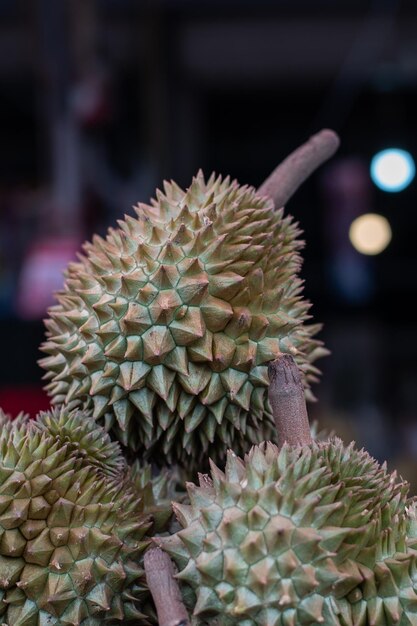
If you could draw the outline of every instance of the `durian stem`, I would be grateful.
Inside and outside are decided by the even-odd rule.
[[[147,583],[154,601],[157,613],[159,626],[189,626],[190,624],[186,609],[182,601],[181,594],[178,584],[174,577],[174,566],[169,556],[162,550],[158,547],[152,547],[144,554],[144,565]]]
[[[284,206],[301,185],[312,173],[316,169],[333,155],[341,144],[338,135],[333,131],[329,129],[323,129],[312,137],[288,156],[271,174],[263,183],[256,192],[260,195],[272,198],[277,209]]]
[[[270,381],[269,390],[269,399],[277,429],[278,439],[279,448],[286,442],[291,445],[307,445],[312,443],[303,385],[299,369],[291,355],[283,353],[279,358],[269,364],[268,371]]]

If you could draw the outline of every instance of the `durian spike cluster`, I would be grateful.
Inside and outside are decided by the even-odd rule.
[[[21,415],[13,423],[5,414],[0,414],[0,622],[12,626],[58,625],[63,626],[98,626],[104,623],[128,623],[146,625],[154,623],[141,560],[152,530],[152,516],[147,514],[144,501],[131,479],[129,470],[117,443],[112,443],[101,427],[88,415],[64,410],[41,414],[35,422]]]
[[[127,467],[125,459],[121,454],[119,444],[110,440],[109,436],[104,433],[102,428],[98,428],[93,418],[86,412],[76,410],[72,411],[64,407],[59,409],[55,408],[50,411],[41,411],[30,425],[33,430],[52,436],[58,445],[67,446],[68,450],[74,452],[80,461],[84,459],[85,466],[94,466],[97,471],[110,478],[118,478],[127,472]]]
[[[392,624],[415,624],[417,619],[416,568],[416,552],[406,549],[407,518],[406,503],[407,483],[399,482],[364,451],[344,446],[338,438],[305,446],[283,446],[280,450],[271,443],[254,446],[243,460],[229,451],[224,473],[213,463],[210,475],[199,487],[188,483],[190,505],[174,505],[175,514],[184,528],[172,537],[157,540],[175,561],[179,569],[178,577],[185,587],[183,596],[188,599],[196,624],[207,624],[216,619],[220,625],[261,626],[295,626],[303,624],[324,624],[328,626],[380,626]]]
[[[268,385],[267,364],[283,352],[294,355],[301,371],[307,396],[319,372],[312,362],[326,352],[315,336],[320,326],[307,324],[309,304],[302,297],[302,282],[299,277],[301,243],[297,225],[280,209],[275,211],[273,201],[250,188],[213,175],[206,181],[200,171],[186,192],[173,183],[166,183],[150,206],[142,204],[135,208],[136,215],[120,220],[118,229],[109,229],[106,239],[96,237],[84,247],[85,254],[68,267],[63,291],[57,294],[58,304],[50,308],[44,351],[49,355],[41,361],[49,381],[46,388],[53,404],[88,410],[141,458],[195,466],[203,455],[221,461],[228,446],[238,453],[246,451],[249,444],[273,438],[274,431],[267,391]]]

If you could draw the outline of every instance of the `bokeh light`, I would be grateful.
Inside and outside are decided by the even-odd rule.
[[[370,171],[371,177],[376,186],[384,191],[391,192],[399,192],[406,188],[412,181],[415,175],[415,164],[413,158],[409,152],[395,148],[390,148],[377,153],[373,158],[371,162]]]
[[[349,237],[352,244],[358,252],[368,255],[375,255],[380,253],[387,247],[390,242],[392,237],[392,233],[390,225],[387,219],[379,214],[371,213],[367,213],[355,219],[352,223],[349,230]]]

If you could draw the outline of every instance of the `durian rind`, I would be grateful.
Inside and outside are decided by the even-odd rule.
[[[183,529],[171,537],[157,540],[175,561],[179,569],[178,577],[184,586],[195,624],[216,623],[220,625],[279,626],[321,623],[330,626],[359,626],[399,624],[415,624],[417,617],[416,570],[416,553],[407,547],[406,535],[409,522],[406,503],[408,485],[382,467],[363,450],[357,450],[352,444],[346,448],[338,438],[301,447],[283,446],[281,450],[271,443],[253,447],[243,460],[229,451],[224,473],[212,463],[211,486],[207,480],[199,486],[188,483],[189,505],[174,504],[174,511]]]
[[[118,459],[107,435],[91,418],[88,425],[86,415],[77,413],[71,415],[66,430],[61,422],[61,415],[56,412],[48,415],[44,413],[37,424],[24,418],[14,423],[4,418],[0,434],[0,621],[11,626],[35,626],[42,624],[97,626],[104,623],[130,623],[146,625],[153,623],[152,612],[148,607],[148,594],[143,570],[140,564],[141,556],[149,541],[153,518],[143,513],[143,503],[131,480],[128,469],[120,454]],[[99,436],[103,438],[102,451],[112,453],[106,460],[97,453]],[[116,466],[121,470],[115,475]],[[74,428],[72,437],[69,428]]]
[[[58,408],[56,407],[49,411],[41,411],[31,423],[32,429],[47,433],[52,436],[63,445],[68,445],[80,459],[84,457],[86,465],[94,466],[102,473],[109,477],[118,477],[122,474],[127,472],[127,465],[121,453],[120,445],[116,442],[111,441],[110,437],[102,428],[98,428],[94,418],[85,411],[71,410],[64,406]]]
[[[299,230],[292,218],[274,209],[270,198],[258,196],[254,189],[213,175],[206,182],[201,171],[186,192],[169,182],[150,205],[138,204],[135,217],[125,216],[117,229],[109,229],[106,239],[96,236],[84,246],[84,256],[68,266],[64,288],[57,296],[58,304],[50,308],[44,352],[49,355],[40,362],[46,370],[47,388],[53,403],[91,410],[122,443],[154,462],[196,464],[201,452],[221,461],[227,447],[243,453],[249,444],[273,438],[274,432],[267,392],[267,364],[282,352],[293,354],[300,368],[308,396],[318,371],[312,363],[325,352],[320,341],[314,338],[320,326],[306,324],[310,304],[302,298],[302,282],[298,274],[301,264]]]
[[[153,468],[149,463],[141,463],[137,460],[130,466],[130,476],[135,488],[140,493],[143,504],[143,509],[148,514],[152,516],[153,521],[152,534],[154,535],[171,533],[179,529],[176,519],[173,515],[172,502],[177,501],[183,502],[187,499],[185,474],[178,466],[159,468]]]

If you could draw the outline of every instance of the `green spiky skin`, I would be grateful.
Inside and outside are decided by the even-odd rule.
[[[195,624],[215,623],[222,626],[295,626],[307,624],[324,624],[328,626],[381,626],[393,624],[417,624],[417,596],[413,587],[416,582],[415,554],[408,550],[406,543],[407,518],[406,503],[407,483],[399,482],[365,452],[333,440],[296,448],[285,445],[280,451],[271,443],[254,447],[243,461],[229,452],[224,474],[213,464],[211,472],[212,485],[207,480],[199,486],[188,483],[190,505],[173,505],[183,529],[171,537],[158,539],[158,543],[175,559],[184,588],[184,596],[191,603]]]
[[[66,445],[75,452],[80,460],[84,457],[86,465],[90,465],[96,467],[98,471],[109,477],[117,478],[127,470],[126,463],[122,455],[118,444],[111,441],[102,428],[97,428],[96,422],[87,412],[74,410],[70,411],[65,407],[51,409],[53,411],[43,411],[38,414],[35,421],[31,423],[31,428],[47,433],[63,446]]]
[[[164,468],[155,473],[150,464],[141,464],[137,459],[131,467],[131,478],[143,501],[145,511],[153,517],[153,534],[156,535],[168,532],[172,533],[178,526],[173,518],[172,501],[183,502],[187,497],[185,485],[184,473],[178,467],[168,468]]]
[[[57,412],[41,414],[37,423],[21,416],[14,423],[0,414],[0,622],[12,626],[60,625],[67,626],[129,623],[145,625],[153,623],[151,610],[147,618],[149,597],[140,558],[149,541],[152,519],[144,513],[144,504],[133,484],[117,443],[112,443],[102,428],[84,414]]]
[[[125,445],[139,453],[138,458],[167,463],[196,464],[203,453],[221,461],[228,446],[238,452],[248,450],[248,444],[275,437],[267,394],[267,364],[282,352],[293,354],[301,369],[307,394],[319,371],[311,363],[325,351],[314,337],[320,327],[305,324],[309,304],[301,297],[302,282],[297,274],[301,265],[299,231],[291,217],[284,217],[282,210],[274,211],[272,200],[257,195],[254,189],[212,176],[206,183],[201,171],[185,193],[175,183],[165,184],[165,194],[159,191],[151,206],[139,204],[135,217],[125,216],[117,229],[110,229],[105,240],[97,236],[85,246],[85,255],[68,267],[63,291],[57,294],[58,304],[50,309],[44,351],[49,355],[40,362],[47,371],[47,389],[53,403],[88,409]]]
[[[29,419],[29,415],[21,411],[17,416],[13,418],[10,414],[4,412],[2,408],[0,408],[0,428],[1,430],[4,426],[9,427],[12,421],[15,427],[19,425],[26,425]]]

